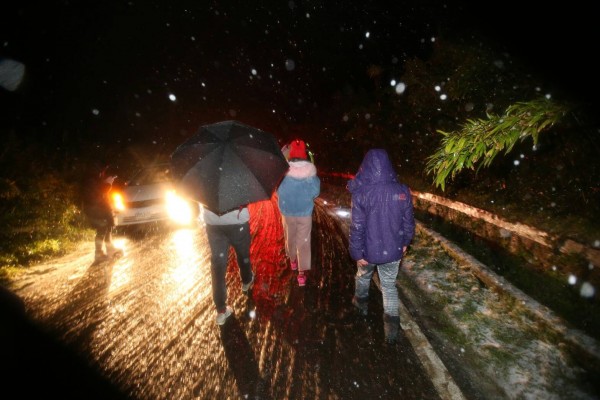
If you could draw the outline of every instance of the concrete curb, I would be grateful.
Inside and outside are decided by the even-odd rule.
[[[443,363],[437,355],[428,340],[412,317],[408,309],[400,301],[400,314],[401,326],[428,375],[442,400],[467,400],[455,382]]]

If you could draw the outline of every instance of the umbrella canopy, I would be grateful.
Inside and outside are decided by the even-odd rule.
[[[202,203],[206,207],[219,215],[250,203],[270,198],[289,166],[275,137],[271,134],[236,121],[224,121],[217,123],[201,126],[198,132],[176,148],[171,157],[171,164],[174,175],[179,178],[179,189],[183,195]]]

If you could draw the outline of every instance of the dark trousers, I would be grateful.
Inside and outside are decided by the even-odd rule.
[[[103,248],[104,247],[106,248],[106,252],[110,252],[113,248],[112,240],[113,222],[112,217],[108,218],[88,217],[89,222],[95,230],[95,253],[97,257],[105,254]]]
[[[247,284],[252,278],[252,269],[250,261],[250,243],[251,241],[250,228],[248,223],[237,225],[206,225],[206,231],[211,251],[211,272],[213,300],[216,307],[219,312],[225,309],[227,302],[227,298],[226,275],[230,245],[235,250],[241,281]]]
[[[98,242],[108,244],[112,243],[112,231],[113,227],[107,225],[107,226],[100,228],[96,228],[95,240]]]

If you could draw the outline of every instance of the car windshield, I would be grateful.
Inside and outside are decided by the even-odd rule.
[[[136,173],[133,178],[129,181],[129,185],[136,186],[170,182],[171,180],[170,168],[167,164],[167,166],[153,166],[145,168]]]

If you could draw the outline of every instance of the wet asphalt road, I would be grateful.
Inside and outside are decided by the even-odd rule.
[[[353,287],[354,265],[347,255],[347,237],[337,219],[321,205],[317,204],[313,229],[313,268],[306,287],[300,288],[286,262],[283,246],[283,233],[275,203],[267,201],[251,205],[252,259],[256,277],[254,288],[249,295],[243,295],[235,261],[231,257],[228,273],[229,302],[235,313],[224,326],[216,326],[210,284],[208,243],[202,228],[158,231],[150,234],[118,237],[118,242],[125,250],[125,257],[100,265],[92,265],[92,244],[85,245],[77,252],[52,264],[36,267],[15,282],[11,289],[20,299],[31,325],[10,320],[12,328],[0,330],[16,345],[3,354],[6,381],[17,390],[13,399],[55,394],[65,398],[101,398],[162,399],[440,399],[407,339],[403,335],[396,346],[384,345],[381,297],[374,287],[367,318],[354,316],[351,301]],[[10,384],[17,376],[29,377],[32,385]]]

